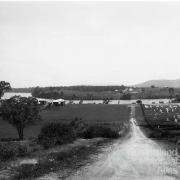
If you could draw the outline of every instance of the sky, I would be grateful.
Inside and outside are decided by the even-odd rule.
[[[11,83],[12,87],[52,86],[79,85],[133,85],[145,81],[155,79],[176,79],[180,78],[180,2],[136,2],[131,2],[0,2],[0,80],[4,80]]]

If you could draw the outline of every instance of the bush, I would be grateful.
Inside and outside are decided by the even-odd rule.
[[[70,127],[72,128],[75,133],[76,137],[80,137],[83,138],[84,137],[84,133],[86,130],[88,125],[87,124],[83,122],[81,118],[77,118],[77,117],[69,123]]]
[[[59,123],[49,123],[42,128],[38,137],[39,143],[44,146],[42,147],[48,148],[56,145],[60,145],[66,143],[71,142],[76,138],[75,133],[73,129],[69,124]]]
[[[119,133],[118,130],[114,130],[108,127],[96,125],[94,125],[87,127],[87,128],[83,135],[84,135],[84,138],[89,138],[87,139],[92,138],[100,137],[107,138],[117,138],[119,137]]]
[[[116,129],[110,127],[107,127],[112,125],[112,123],[107,123],[96,125],[98,124],[90,125],[89,125],[83,122],[81,118],[80,119],[76,118],[69,124],[74,131],[76,135],[76,137],[85,138],[94,138],[98,137],[111,138],[115,138],[119,137],[119,133],[118,129],[114,130]]]
[[[27,146],[23,145],[19,145],[18,148],[18,156],[22,157],[28,154],[28,150]]]
[[[93,125],[89,126],[82,121],[81,119],[76,118],[68,124],[62,123],[50,123],[46,125],[42,128],[38,137],[38,141],[40,145],[41,145],[45,148],[49,148],[54,146],[63,144],[71,142],[77,138],[77,137],[89,139],[92,138],[100,137],[107,138],[117,138],[121,135],[119,135],[119,130],[117,129],[113,129],[109,127],[101,125]]]

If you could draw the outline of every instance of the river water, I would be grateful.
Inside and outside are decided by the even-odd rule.
[[[110,152],[106,154],[103,158],[101,158],[94,163],[88,166],[84,167],[68,178],[68,180],[180,180],[180,158],[178,154],[178,151],[175,145],[160,141],[156,141],[148,138],[144,135],[140,129],[135,123],[134,113],[135,113],[134,107],[132,107],[131,118],[132,130],[131,135],[128,139],[123,141],[119,140],[114,144]]]

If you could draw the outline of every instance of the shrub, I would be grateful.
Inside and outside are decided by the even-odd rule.
[[[84,135],[84,138],[93,138],[97,137],[112,138],[118,138],[119,136],[119,134],[117,130],[114,130],[108,127],[96,125],[94,125],[87,127],[87,128],[83,135]]]
[[[23,145],[19,145],[18,148],[18,156],[22,157],[23,156],[27,155],[28,154],[28,150],[27,146]]]
[[[42,128],[38,137],[39,143],[44,146],[42,147],[48,148],[56,145],[60,145],[65,143],[72,142],[75,138],[75,133],[73,129],[70,125],[62,123],[49,123]]]
[[[88,125],[87,124],[83,122],[81,118],[77,118],[77,117],[69,123],[69,126],[73,129],[76,136],[77,137],[82,137],[83,138],[84,137],[84,133],[86,130]]]
[[[99,124],[89,125],[83,122],[81,118],[76,118],[72,121],[71,121],[69,125],[70,125],[71,129],[73,129],[76,135],[76,137],[87,138],[94,138],[98,137],[111,138],[115,138],[119,137],[119,130],[116,128],[107,127],[112,125],[112,122],[111,124],[109,123]]]
[[[50,123],[46,125],[42,128],[38,137],[38,141],[40,145],[41,145],[45,148],[49,148],[55,146],[55,145],[59,145],[71,142],[77,138],[78,137],[85,138],[87,139],[99,137],[108,138],[117,138],[121,135],[119,135],[119,131],[116,127],[116,129],[113,129],[104,125],[92,125],[90,126],[84,123],[81,119],[76,118],[68,124],[62,123]]]

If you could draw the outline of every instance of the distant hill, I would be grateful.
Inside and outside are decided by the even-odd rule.
[[[170,87],[179,88],[180,86],[180,79],[175,79],[177,80],[153,80],[147,81],[133,86],[138,87],[149,87],[153,85],[156,87]]]

